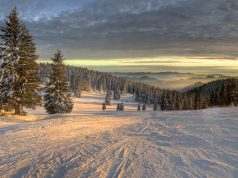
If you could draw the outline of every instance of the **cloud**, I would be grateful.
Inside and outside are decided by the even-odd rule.
[[[236,47],[238,44],[238,0],[232,0],[147,0],[95,0],[87,1],[85,5],[86,0],[76,1],[77,0],[70,1],[62,0],[57,2],[52,0],[46,1],[33,1],[29,3],[25,0],[13,0],[11,4],[6,0],[0,0],[1,4],[5,4],[5,7],[0,8],[1,15],[6,14],[6,10],[16,4],[19,10],[26,21],[38,45],[39,52],[42,58],[48,58],[56,48],[61,48],[68,58],[87,59],[133,58],[164,56],[202,56],[201,60],[205,60],[206,56],[213,58],[214,55],[219,58],[226,56],[224,59],[233,58],[235,61],[238,54]]]

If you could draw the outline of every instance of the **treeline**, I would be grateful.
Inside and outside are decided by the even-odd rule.
[[[202,87],[197,88],[192,90],[185,93],[181,93],[177,91],[168,90],[164,90],[159,88],[136,82],[133,82],[121,77],[114,76],[110,74],[95,71],[84,68],[72,66],[66,66],[65,70],[66,74],[66,79],[69,83],[70,88],[73,92],[75,96],[80,97],[81,91],[95,91],[104,92],[113,91],[113,93],[129,93],[134,96],[136,101],[141,103],[148,104],[153,104],[160,107],[161,110],[193,110],[204,109],[210,106],[226,106],[234,104],[236,107],[238,100],[238,95],[237,91],[238,87],[237,83],[237,79],[220,80],[221,84],[216,85],[217,81],[207,84]],[[40,77],[43,82],[47,77],[47,72],[51,64],[44,64],[40,64]],[[208,92],[209,93],[205,92],[208,85],[211,89],[211,85],[214,89]]]

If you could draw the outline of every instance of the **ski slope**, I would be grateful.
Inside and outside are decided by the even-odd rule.
[[[124,96],[122,100],[125,102],[125,112],[115,112],[116,102],[105,111],[101,111],[103,101],[105,96],[102,94],[84,94],[82,98],[75,100],[75,106],[72,114],[60,115],[47,115],[41,107],[34,111],[29,111],[32,116],[22,117],[0,118],[0,177],[54,177],[58,178],[63,177],[90,177],[94,178],[99,177],[117,178],[115,177],[149,178],[158,177],[162,178],[175,177],[206,177],[217,178],[221,177],[232,178],[238,177],[238,108],[233,107],[227,108],[215,108],[197,111],[163,112],[152,112],[150,106],[146,112],[136,112],[137,105],[130,96]]]

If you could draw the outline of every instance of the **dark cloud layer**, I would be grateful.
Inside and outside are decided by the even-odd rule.
[[[8,0],[0,0],[0,14],[3,18],[13,5],[19,7],[19,12],[27,23],[38,44],[39,52],[42,57],[49,57],[52,52],[55,48],[61,48],[69,58],[122,58],[173,55],[186,56],[197,56],[201,55],[214,57],[215,56],[225,56],[229,59],[238,55],[236,47],[238,43],[238,0],[132,0],[93,0],[85,2],[85,0],[77,1],[76,0],[70,1],[63,0],[59,1],[35,1],[31,2],[24,0],[12,0],[10,4]]]

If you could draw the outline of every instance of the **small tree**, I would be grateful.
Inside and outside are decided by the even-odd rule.
[[[140,104],[138,104],[137,111],[141,111],[141,107]]]
[[[117,107],[117,111],[121,110],[120,109],[120,104],[118,102]]]
[[[124,105],[124,103],[121,103],[121,105],[120,110],[123,111],[125,110]]]
[[[111,93],[108,91],[106,95],[105,102],[106,105],[111,105]]]
[[[114,99],[116,100],[120,100],[120,94],[119,89],[115,89],[114,92]]]
[[[158,109],[157,103],[155,103],[153,109],[153,111],[157,111]]]
[[[73,108],[73,104],[70,93],[68,87],[66,83],[64,68],[63,59],[64,61],[61,51],[57,50],[57,51],[53,58],[52,57],[53,64],[51,64],[51,73],[50,78],[48,83],[47,81],[45,88],[44,105],[46,109],[49,114],[63,113],[67,113],[71,112]]]
[[[102,110],[105,111],[106,109],[106,104],[104,102],[102,105]]]
[[[146,111],[146,104],[143,104],[142,110],[145,111]]]
[[[124,111],[124,103],[118,103],[117,106],[117,111]]]

